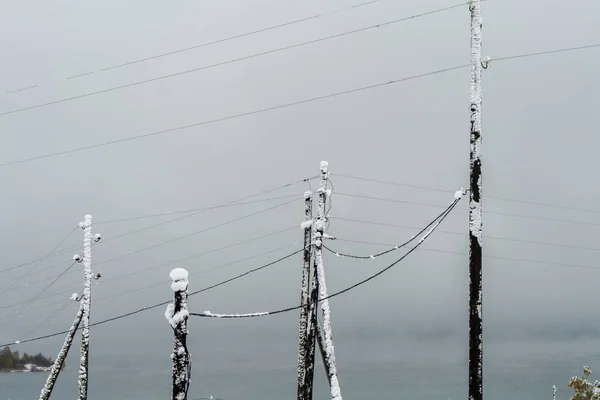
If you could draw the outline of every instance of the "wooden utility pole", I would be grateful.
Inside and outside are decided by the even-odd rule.
[[[329,302],[323,262],[323,253],[322,249],[323,245],[325,227],[328,218],[326,208],[327,198],[331,193],[327,190],[328,176],[328,162],[322,161],[320,164],[321,177],[319,190],[318,188],[319,198],[317,212],[317,218],[315,222],[314,247],[314,259],[316,274],[318,285],[319,301],[322,312],[323,324],[323,337],[325,357],[324,362],[328,375],[332,400],[342,400],[341,392],[338,380],[331,324],[331,314]]]
[[[89,327],[91,300],[92,263],[91,256],[91,250],[93,237],[92,232],[92,216],[87,214],[80,226],[84,231],[84,254],[83,261],[85,274],[85,278],[82,302],[82,315],[81,319],[82,327],[81,352],[79,376],[78,385],[79,383],[79,400],[86,400],[88,392],[89,374],[88,368],[89,362],[89,349],[90,331]]]
[[[311,242],[312,240],[312,192],[308,191],[303,194],[305,199],[304,220],[302,225],[304,237],[304,245],[302,274],[301,291],[299,332],[297,377],[298,381],[297,396],[297,400],[306,400],[306,389],[305,385],[306,369],[306,362],[308,347],[308,328],[310,277],[310,272],[312,248]]]
[[[172,361],[172,387],[171,400],[186,400],[191,379],[191,357],[187,347],[187,321],[189,314],[187,305],[188,291],[188,271],[181,268],[176,268],[171,271],[170,275],[172,282],[171,287],[174,292],[174,303],[168,305],[165,315],[173,330],[174,334]]]
[[[304,381],[305,393],[305,400],[312,400],[313,394],[314,371],[316,343],[318,320],[318,311],[319,289],[316,268],[316,264],[314,264],[312,273],[310,279],[310,287],[309,304],[307,322],[306,362],[305,383]],[[311,234],[310,242],[312,248],[312,232]]]
[[[81,303],[74,321],[69,331],[61,349],[51,369],[45,385],[40,394],[39,400],[49,400],[54,386],[70,349],[73,339],[82,319],[83,311]]]
[[[482,314],[482,201],[481,128],[481,115],[482,93],[481,83],[482,61],[481,53],[482,39],[481,31],[482,27],[481,0],[471,0],[469,7],[471,15],[470,74],[470,191],[469,214],[469,364],[469,383],[468,394],[469,400],[483,400],[483,337]]]

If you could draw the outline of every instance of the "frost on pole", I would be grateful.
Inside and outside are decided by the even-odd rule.
[[[172,281],[171,288],[174,292],[174,302],[168,305],[165,314],[166,318],[173,330],[174,334],[172,361],[172,400],[187,400],[187,394],[189,387],[191,376],[191,363],[190,356],[187,346],[187,321],[189,314],[187,305],[188,289],[188,271],[181,268],[175,268],[170,273],[170,277]]]
[[[305,204],[304,211],[304,221],[300,224],[303,231],[303,260],[301,276],[301,290],[300,309],[298,350],[297,373],[297,400],[306,400],[307,396],[307,391],[306,387],[307,379],[307,366],[309,331],[309,289],[311,253],[312,225],[313,225],[312,212],[312,192],[308,191],[304,193]]]
[[[88,371],[89,349],[90,332],[89,325],[90,315],[91,293],[92,267],[91,269],[91,250],[93,238],[92,229],[92,216],[88,214],[85,217],[83,222],[84,238],[84,253],[83,260],[85,276],[85,280],[82,301],[82,313],[81,322],[82,326],[81,353],[79,375],[78,383],[79,385],[79,400],[86,400],[87,398],[89,375]]]
[[[62,347],[56,358],[56,359],[51,369],[45,385],[40,394],[40,400],[49,400],[54,386],[67,356],[77,330],[81,321],[83,313],[83,309],[80,305],[76,317],[69,331],[68,332]],[[75,298],[78,297],[74,293]]]
[[[324,233],[326,222],[325,210],[327,197],[328,164],[325,160],[320,163],[321,178],[319,190],[319,200],[317,210],[317,219],[315,223],[314,244],[315,271],[316,271],[318,286],[318,297],[320,301],[323,319],[323,336],[325,359],[324,361],[329,379],[332,400],[342,400],[341,392],[338,379],[333,341],[331,321],[331,310],[327,299],[328,295],[323,262],[322,241]]]
[[[482,141],[481,126],[481,110],[482,98],[481,77],[482,69],[481,50],[482,38],[481,29],[482,25],[481,0],[470,0],[469,9],[471,14],[470,75],[470,160],[469,215],[469,359],[469,385],[468,396],[469,400],[483,400],[483,336],[482,313],[482,211],[481,198],[482,175],[481,152]]]

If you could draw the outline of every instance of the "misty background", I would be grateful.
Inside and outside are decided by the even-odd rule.
[[[329,234],[343,239],[384,244],[329,243],[336,250],[367,255],[404,241],[418,230],[344,221],[338,217],[422,228],[444,207],[452,201],[454,191],[468,185],[469,135],[469,72],[466,68],[365,91],[155,136],[0,168],[0,270],[46,255],[89,212],[95,217],[93,229],[106,239],[175,218],[171,216],[110,223],[102,221],[218,205],[318,174],[319,161],[329,160],[334,188]],[[598,49],[494,62],[483,72],[484,297],[485,383],[487,398],[550,398],[553,383],[562,388],[583,365],[599,366],[600,323],[596,316],[600,213],[501,200],[497,197],[600,211],[596,181],[599,113]],[[359,4],[343,0],[314,1],[229,0],[167,3],[152,1],[85,3],[73,1],[0,1],[0,92],[42,83],[39,88],[0,96],[1,113],[266,51],[457,4],[452,1],[405,2],[386,0],[258,34],[75,79],[62,78]],[[0,164],[237,114],[465,64],[469,61],[469,12],[466,6],[309,45],[116,91],[0,116]],[[455,398],[466,397],[468,256],[466,199],[419,250],[377,280],[330,301],[341,389],[346,398]],[[177,266],[189,269],[192,292],[301,249],[304,182],[256,198],[298,195],[298,200],[263,213],[113,262],[101,262],[288,202],[282,199],[213,210],[93,247],[94,270],[103,276],[93,287],[92,323],[171,298],[169,271]],[[298,314],[241,320],[190,319],[189,344],[193,359],[192,398],[213,395],[224,399],[292,397],[295,392]],[[159,308],[92,329],[90,395],[114,398],[163,398],[169,391],[172,332]],[[483,55],[495,58],[597,43],[600,36],[597,20],[600,7],[595,1],[490,0],[483,3]],[[237,313],[273,310],[299,303],[301,258],[300,254],[265,270],[189,299],[190,310]],[[82,263],[58,281],[48,293],[61,289],[65,292],[37,301],[6,322],[5,318],[69,265],[73,252],[49,259],[0,298],[0,344],[15,341],[82,289]],[[365,261],[324,256],[329,292],[340,290],[389,265],[400,253]],[[0,375],[0,399],[37,397],[46,375],[27,378]],[[283,233],[128,277],[124,275],[292,227]],[[11,348],[56,357],[63,335]],[[74,394],[78,347],[74,345],[57,389]],[[37,332],[36,336],[68,329],[77,307],[73,304]],[[0,292],[26,273],[35,263],[0,274]],[[344,178],[337,173],[439,189],[427,190]],[[316,365],[317,396],[327,396],[320,364]],[[422,204],[397,203],[340,195],[335,192],[392,199]],[[75,230],[61,248],[82,243],[82,230]],[[253,255],[248,261],[221,266]]]

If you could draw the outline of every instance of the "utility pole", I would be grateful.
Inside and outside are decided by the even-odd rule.
[[[326,209],[327,197],[332,194],[327,190],[328,176],[328,162],[323,160],[320,164],[321,177],[319,190],[318,188],[319,198],[317,212],[317,218],[315,222],[314,247],[314,259],[319,296],[319,302],[322,310],[323,326],[323,337],[325,357],[324,362],[328,375],[332,400],[342,400],[341,392],[338,379],[332,333],[331,322],[331,312],[329,302],[323,262],[323,253],[322,249],[324,237],[325,226],[328,218]]]
[[[81,306],[82,310],[82,315],[81,319],[82,327],[81,352],[78,386],[79,384],[79,400],[87,400],[89,377],[89,372],[88,368],[89,362],[89,341],[90,331],[89,327],[91,300],[92,263],[91,256],[91,250],[93,237],[92,232],[92,216],[88,214],[79,225],[84,231],[84,255],[83,260],[85,276],[83,295]],[[99,240],[99,235],[96,240]]]
[[[45,385],[40,394],[39,400],[49,400],[54,386],[70,349],[73,339],[81,321],[83,313],[81,302],[74,321],[69,331],[68,332],[62,347],[51,369]]]
[[[319,287],[317,277],[316,264],[314,264],[312,273],[310,277],[310,287],[309,304],[307,322],[306,362],[305,383],[304,381],[305,393],[305,400],[313,400],[313,393],[314,371],[316,344],[318,320],[318,311]],[[311,230],[310,246],[312,247],[312,232]]]
[[[482,28],[481,0],[471,0],[469,7],[471,16],[470,71],[470,191],[469,214],[469,363],[469,381],[468,396],[469,400],[483,400],[483,336],[482,313],[482,201],[481,128],[481,116],[482,90],[481,86],[482,60],[481,54],[482,38],[481,32]]]
[[[304,193],[305,204],[304,215],[304,221],[301,226],[303,228],[304,242],[303,260],[301,290],[299,333],[297,380],[298,378],[297,397],[298,400],[306,400],[306,393],[305,380],[307,367],[306,362],[308,347],[308,323],[309,308],[310,272],[312,247],[311,243],[312,239],[312,192],[308,191]]]
[[[170,273],[170,277],[172,281],[171,288],[174,293],[174,303],[168,305],[165,315],[174,332],[173,350],[172,357],[172,389],[171,400],[186,400],[191,379],[191,357],[187,347],[187,321],[189,314],[187,303],[189,282],[188,281],[188,271],[181,268],[175,268]]]

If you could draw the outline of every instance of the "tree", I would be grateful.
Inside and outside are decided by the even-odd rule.
[[[569,382],[568,386],[574,390],[574,394],[571,400],[600,400],[600,382],[596,381],[593,383],[587,380],[593,371],[587,366],[583,368],[582,376],[580,377],[574,376]]]

